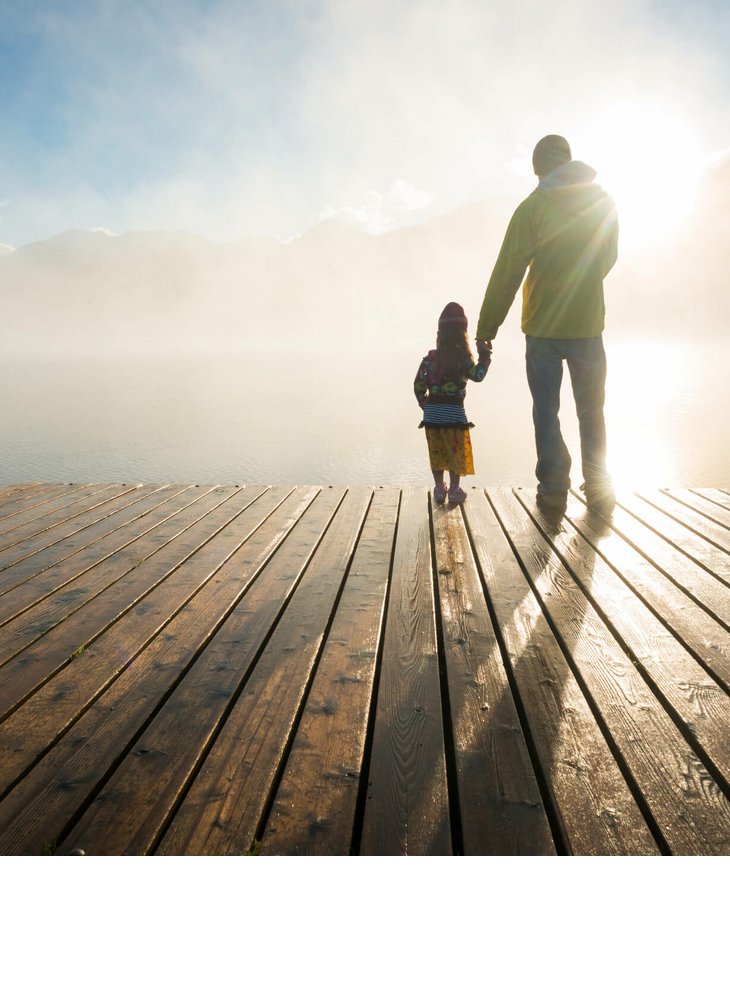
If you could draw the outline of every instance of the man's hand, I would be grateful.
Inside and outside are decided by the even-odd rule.
[[[477,350],[479,358],[482,359],[491,354],[492,350],[492,341],[477,339],[476,342]]]

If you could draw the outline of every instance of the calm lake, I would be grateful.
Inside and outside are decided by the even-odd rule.
[[[430,485],[425,439],[411,386],[420,358],[432,344],[427,339],[414,346],[396,345],[387,353],[364,349],[322,352],[233,353],[169,358],[138,353],[111,357],[15,357],[5,361],[4,386],[0,395],[0,481],[263,483],[410,485]],[[609,369],[607,412],[610,464],[617,486],[730,486],[730,445],[727,438],[730,407],[727,373],[730,346],[726,343],[693,344],[613,340],[606,334]],[[472,421],[476,474],[465,486],[534,485],[534,453],[529,395],[524,374],[522,334],[505,331],[496,341],[493,364],[483,384],[470,384],[465,407]],[[577,462],[577,428],[566,374],[563,395],[563,432]],[[575,467],[572,480],[577,487],[581,479]]]

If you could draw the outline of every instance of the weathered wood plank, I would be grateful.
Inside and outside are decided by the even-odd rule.
[[[695,510],[730,531],[730,511],[727,507],[723,507],[708,499],[700,494],[690,490],[673,488],[669,488],[661,492],[669,498]]]
[[[223,528],[244,511],[262,489],[250,488],[243,492],[215,488],[169,519],[162,522],[145,538],[145,544],[154,538],[159,548],[114,584],[99,594],[0,667],[0,717],[6,714],[85,649],[108,628],[139,603],[137,618],[148,610],[143,600],[156,586],[167,579]],[[181,580],[189,580],[189,572],[180,573]]]
[[[260,844],[261,855],[345,855],[352,852],[360,784],[362,777],[373,686],[383,622],[399,497],[397,489],[376,489],[316,672]]]
[[[168,556],[174,558],[174,565],[179,565],[178,550],[183,543],[177,537],[191,525],[200,522],[203,514],[214,509],[221,499],[226,500],[232,496],[231,490],[215,489],[207,493],[207,498],[196,498],[182,511],[164,520],[138,544],[134,541],[125,548],[98,562],[80,576],[68,582],[58,591],[48,596],[20,615],[3,620],[4,597],[0,597],[0,668],[34,642],[41,638],[97,597],[131,574],[139,578],[162,567],[165,573]],[[116,592],[124,593],[128,583],[122,583]],[[103,600],[111,599],[108,593]]]
[[[518,498],[570,573],[601,614],[613,634],[619,641],[676,723],[682,726],[690,742],[724,785],[726,793],[730,790],[730,696],[709,676],[694,658],[626,583],[617,576],[608,564],[590,545],[575,537],[575,529],[548,526],[536,505],[535,498],[522,492]]]
[[[33,507],[29,507],[0,521],[0,546],[4,547],[30,536],[53,527],[59,520],[63,520],[70,513],[83,510],[84,502],[91,497],[97,497],[111,491],[112,495],[117,495],[124,489],[124,485],[89,485],[67,487],[65,492],[50,500]]]
[[[12,503],[16,502],[23,499],[33,493],[37,492],[42,486],[40,482],[35,482],[31,483],[19,483],[12,485],[6,485],[0,489],[0,507],[4,508]]]
[[[435,508],[433,517],[438,594],[448,687],[449,707],[459,801],[459,817],[465,855],[555,854],[555,847],[498,644],[460,510]]]
[[[565,517],[608,562],[614,570],[651,609],[658,619],[670,629],[693,655],[721,682],[726,690],[730,690],[730,632],[722,626],[626,539],[623,535],[592,512],[586,511],[583,503],[574,498],[569,498]]]
[[[348,493],[325,533],[328,518],[344,494],[341,490],[324,491],[320,516],[313,515],[311,525],[300,533],[299,559],[302,567],[309,562],[299,582],[286,560],[274,561],[229,621],[224,635],[212,643],[211,662],[229,663],[233,654],[245,670],[255,661],[253,669],[157,850],[163,854],[193,853],[244,854],[251,845],[262,818],[316,660],[370,495],[369,488]],[[286,607],[267,642],[265,638],[285,602]]]
[[[642,490],[640,498],[668,515],[673,521],[681,523],[689,530],[719,549],[730,553],[730,528],[724,526],[696,510],[693,506],[686,505],[678,498],[673,498],[663,491],[651,492]]]
[[[669,849],[676,854],[709,854],[722,855],[730,853],[730,805],[694,749],[690,747],[598,614],[591,600],[586,597],[515,499],[502,498],[499,511],[515,550],[521,559],[546,610],[571,656],[571,663],[612,738],[612,742],[643,797]]]
[[[136,516],[116,528],[102,540],[97,540],[73,552],[68,545],[62,550],[71,552],[56,563],[2,591],[0,595],[0,625],[5,624],[25,611],[65,587],[120,551],[143,538],[145,533],[171,516],[174,511],[181,511],[187,500],[181,499],[172,506],[169,495],[156,506],[153,502],[143,514],[136,508]],[[197,500],[210,489],[188,488],[189,494],[187,501]],[[22,576],[25,567],[13,567],[17,579]],[[3,577],[8,575],[10,571],[0,574],[0,586]]]
[[[16,514],[57,498],[68,494],[70,486],[75,490],[89,486],[89,485],[70,485],[66,483],[38,485],[35,490],[8,501],[0,506],[0,522],[4,525],[8,519]]]
[[[44,539],[48,542],[54,541],[58,531],[64,529],[71,520],[83,521],[89,511],[99,507],[106,507],[108,511],[123,505],[132,493],[139,491],[141,485],[110,485],[87,491],[84,497],[58,508],[37,521],[30,521],[13,529],[1,537],[2,551],[11,555],[31,539],[39,540]]]
[[[452,854],[452,840],[447,781],[444,732],[442,716],[427,494],[424,490],[405,489],[402,493],[377,695],[369,777],[360,848],[361,854]]]
[[[80,548],[86,547],[131,519],[141,516],[157,504],[167,500],[194,485],[149,485],[148,487],[130,488],[128,496],[90,510],[53,530],[28,539],[13,547],[0,551],[0,594],[71,555]]]
[[[617,506],[611,518],[611,526],[668,578],[704,609],[726,629],[730,631],[730,592],[726,586],[716,579],[701,566],[672,545],[633,515]]]
[[[693,488],[693,492],[730,511],[730,494],[720,489],[702,488]]]
[[[245,492],[216,488],[207,496],[199,497],[189,506],[197,511],[180,534],[163,548],[175,550],[174,556],[162,551],[155,556],[155,569],[138,568],[117,585],[95,599],[0,670],[0,720],[33,693],[37,693],[4,728],[7,737],[14,737],[16,759],[31,749],[34,718],[46,728],[49,718],[59,731],[115,677],[196,592],[212,571],[216,570],[239,543],[241,526],[252,533],[284,499],[281,491],[248,488]],[[80,638],[83,644],[69,654],[69,643]],[[8,758],[4,769],[11,770],[13,759]],[[244,522],[238,517],[247,511]],[[237,522],[236,528],[227,528],[233,522]]]
[[[466,502],[465,511],[482,577],[494,611],[550,805],[564,850],[574,855],[657,855],[657,845],[555,636],[552,631],[493,509],[484,496],[473,496]],[[498,506],[510,503],[512,495],[506,490],[498,498],[490,489],[490,497]]]
[[[722,581],[726,586],[730,586],[730,555],[714,546],[679,522],[670,517],[647,501],[637,495],[622,495],[620,505],[663,538],[673,547],[680,550],[689,558],[704,568],[718,580]]]
[[[63,848],[83,847],[88,853],[141,854],[152,850],[191,776],[204,757],[220,721],[233,706],[231,717],[236,718],[235,698],[265,638],[287,604],[298,611],[292,629],[297,637],[296,646],[280,653],[280,661],[263,673],[271,701],[279,710],[263,713],[264,700],[257,696],[256,713],[275,732],[283,719],[284,743],[296,708],[294,679],[306,684],[307,657],[317,653],[317,637],[326,623],[336,591],[336,575],[331,572],[332,552],[341,553],[346,529],[356,530],[371,492],[352,495],[330,525],[345,493],[341,488],[322,491],[287,537],[284,551],[276,554],[195,662],[194,666],[129,752],[64,843]],[[275,772],[282,755],[267,759],[266,746],[260,737],[251,741],[256,751],[255,766],[260,775],[252,787],[255,801],[264,804],[267,788],[258,784],[268,773]],[[246,761],[244,752],[237,749],[233,760],[226,757],[228,793],[237,788],[238,776],[230,777],[232,763]],[[229,834],[233,844],[216,845],[214,853],[236,853],[235,834]],[[245,826],[244,816],[233,813],[234,831]],[[213,829],[216,836],[223,825],[221,819]],[[244,850],[250,846],[252,837],[244,837]],[[191,645],[186,639],[180,646],[187,651]],[[281,622],[273,636],[280,635]],[[209,853],[205,847],[194,853]],[[210,757],[215,760],[215,744]]]
[[[39,853],[46,842],[60,843],[73,823],[110,776],[120,759],[129,749],[189,669],[202,647],[213,636],[249,585],[316,495],[316,489],[301,489],[285,499],[228,558],[192,598],[189,604],[112,683],[55,745],[5,797],[0,804],[0,853]],[[218,538],[230,534],[227,526]]]
[[[163,631],[207,581],[273,511],[282,501],[282,491],[270,490],[243,514],[243,507],[255,496],[256,488],[249,488],[246,494],[226,503],[229,512],[219,518],[215,537],[202,544],[187,560],[185,566],[174,570],[146,596],[141,603],[127,611],[120,619],[70,662],[53,678],[41,687],[0,726],[0,739],[4,748],[4,757],[0,769],[0,792],[9,787],[38,759],[109,686],[154,638]],[[229,526],[227,518],[236,524]]]

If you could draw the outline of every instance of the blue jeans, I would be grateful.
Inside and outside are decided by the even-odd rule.
[[[583,476],[587,491],[602,492],[611,486],[606,470],[606,435],[604,415],[606,360],[602,336],[584,339],[549,339],[526,336],[526,361],[527,377],[533,401],[533,418],[537,457],[536,473],[539,493],[566,491],[570,486],[571,458],[562,436],[559,423],[560,394],[564,359],[568,366],[579,424]]]

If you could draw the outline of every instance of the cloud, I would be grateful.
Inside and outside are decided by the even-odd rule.
[[[380,193],[370,190],[363,204],[356,206],[347,205],[338,207],[326,206],[320,213],[318,217],[319,222],[335,219],[341,219],[372,235],[378,235],[386,232],[395,226],[395,220],[383,211],[384,198]]]
[[[395,209],[402,211],[418,211],[423,209],[431,203],[432,197],[430,193],[417,189],[410,183],[403,179],[398,179],[392,185],[390,191],[390,199]]]
[[[431,194],[418,189],[405,179],[396,179],[386,195],[371,189],[367,194],[363,203],[356,205],[341,205],[337,207],[329,205],[322,210],[317,218],[319,222],[334,218],[342,219],[370,234],[379,235],[399,226],[395,214],[400,213],[420,214],[431,202]]]

